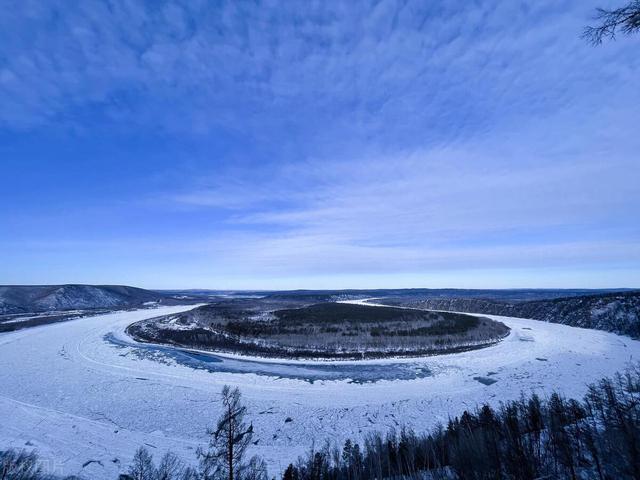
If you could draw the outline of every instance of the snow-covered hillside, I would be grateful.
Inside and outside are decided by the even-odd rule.
[[[135,307],[140,306],[148,302],[176,302],[173,297],[160,293],[128,286],[111,286],[77,285],[69,285],[37,286],[0,286],[0,314],[6,314],[60,310],[110,308]]]
[[[629,291],[543,300],[516,302],[509,302],[492,299],[451,297],[443,298],[382,298],[380,302],[418,308],[509,316],[534,319],[574,326],[598,329],[640,338],[640,291]]]
[[[361,437],[371,431],[399,427],[401,419],[420,431],[482,402],[497,402],[518,397],[521,391],[534,390],[543,393],[556,389],[569,395],[583,395],[589,382],[611,374],[640,357],[640,342],[605,332],[522,319],[498,318],[513,330],[499,345],[476,351],[418,359],[373,360],[361,362],[321,363],[326,369],[339,364],[376,371],[376,365],[403,364],[415,375],[356,384],[347,378],[310,380],[309,372],[319,364],[290,361],[283,364],[275,359],[264,363],[232,358],[243,370],[225,371],[225,359],[208,358],[221,367],[217,370],[194,367],[162,352],[131,345],[124,332],[127,325],[151,316],[176,313],[190,307],[181,306],[111,314],[29,329],[0,335],[0,439],[0,449],[7,446],[37,448],[57,473],[79,474],[92,479],[111,479],[126,468],[137,446],[145,444],[156,455],[170,448],[188,460],[195,460],[195,449],[206,441],[206,429],[215,421],[220,409],[218,394],[224,384],[238,385],[243,392],[256,434],[252,451],[266,457],[273,475],[316,442]]]

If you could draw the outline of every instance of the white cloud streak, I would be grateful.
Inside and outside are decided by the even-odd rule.
[[[166,237],[138,238],[125,228],[122,242],[106,242],[103,248],[115,258],[120,249],[160,257],[172,251],[183,255],[191,276],[251,276],[395,274],[475,268],[483,269],[597,265],[603,268],[640,265],[640,188],[637,81],[640,70],[637,38],[593,50],[578,35],[596,3],[577,1],[392,2],[221,2],[170,2],[154,5],[133,1],[86,1],[71,9],[66,2],[15,2],[0,18],[0,125],[5,132],[54,131],[88,136],[95,127],[142,134],[159,131],[173,138],[232,139],[231,152],[215,152],[188,175],[179,170],[161,191],[132,192],[148,201],[144,208],[156,208],[156,219],[189,211],[200,226],[199,234],[183,233],[169,222]],[[95,253],[101,247],[78,230],[75,250]],[[56,241],[44,243],[55,251]]]

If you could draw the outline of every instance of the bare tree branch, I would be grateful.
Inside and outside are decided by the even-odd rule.
[[[626,35],[634,33],[640,30],[640,0],[634,0],[625,6],[617,9],[610,10],[598,8],[594,20],[598,20],[599,24],[595,26],[587,26],[582,35],[587,41],[593,45],[600,45],[604,39],[615,40],[617,32],[621,32]]]

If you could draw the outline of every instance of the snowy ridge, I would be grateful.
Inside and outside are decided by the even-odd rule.
[[[0,314],[8,314],[32,312],[55,311],[78,309],[116,308],[124,308],[161,303],[175,304],[179,302],[174,297],[165,294],[128,286],[113,286],[77,285],[72,284],[68,285],[38,286],[0,286]]]
[[[640,291],[630,291],[544,300],[529,301],[512,303],[490,299],[474,298],[430,298],[418,299],[382,298],[378,301],[385,303],[427,309],[507,316],[527,318],[580,327],[597,329],[640,338]]]

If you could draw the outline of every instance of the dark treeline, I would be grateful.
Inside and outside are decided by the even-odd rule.
[[[640,480],[640,365],[591,386],[582,400],[567,399],[556,393],[542,399],[535,394],[502,404],[497,409],[485,404],[425,433],[416,434],[409,427],[383,434],[371,434],[362,441],[350,439],[340,446],[328,443],[321,449],[312,448],[282,473],[281,480],[371,480],[375,479],[472,480],[597,479],[601,480],[630,479]],[[256,456],[245,462],[244,453],[254,429],[241,421],[245,411],[238,391],[225,388],[223,395],[228,408],[212,431],[209,451],[199,451],[200,469],[189,468],[179,459],[169,453],[156,465],[144,449],[138,450],[127,475],[121,475],[122,479],[151,480],[267,480],[265,462]],[[49,478],[40,474],[36,455],[9,451],[0,453],[0,480],[37,480]]]
[[[341,450],[330,445],[309,454],[288,467],[282,480],[358,480],[402,478],[480,480],[490,479],[521,480],[548,479],[640,479],[640,370],[636,368],[611,379],[605,379],[590,387],[583,401],[567,399],[555,393],[545,400],[534,394],[502,405],[497,410],[485,404],[472,412],[468,411],[426,434],[416,435],[410,429],[368,436],[362,446],[348,439]]]
[[[629,291],[627,292],[614,292],[556,298],[541,299],[530,301],[516,301],[506,298],[492,297],[484,298],[476,296],[407,297],[388,297],[376,301],[384,304],[431,310],[446,310],[458,312],[471,312],[475,314],[496,315],[523,318],[607,331],[640,339],[640,291]]]
[[[284,309],[273,312],[281,325],[296,326],[311,324],[316,325],[341,323],[347,321],[359,324],[399,321],[408,322],[424,320],[439,321],[444,317],[440,313],[418,310],[391,307],[383,309],[371,305],[367,305],[329,302],[316,304],[300,308]],[[469,315],[446,312],[445,318],[455,320],[461,317],[467,317]]]
[[[488,346],[502,340],[510,331],[504,324],[484,317],[448,312],[432,312],[415,309],[393,308],[334,303],[326,303],[306,307],[256,313],[241,319],[224,317],[225,310],[207,310],[208,314],[173,315],[145,320],[130,325],[126,331],[137,340],[177,345],[186,347],[271,357],[302,358],[341,358],[350,359],[387,357],[395,355],[414,356],[449,353]]]

